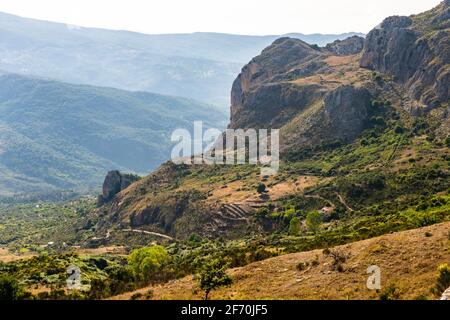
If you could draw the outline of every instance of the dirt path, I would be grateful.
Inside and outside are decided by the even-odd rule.
[[[340,202],[340,203],[344,205],[348,211],[352,212],[356,211],[353,209],[349,206],[348,205],[343,197],[343,196],[338,193],[335,194],[337,195]]]
[[[173,238],[167,235],[162,234],[160,233],[152,232],[144,230],[132,229],[122,229],[118,231],[129,232],[141,233],[145,234],[152,235],[165,238],[171,240],[173,240]]]

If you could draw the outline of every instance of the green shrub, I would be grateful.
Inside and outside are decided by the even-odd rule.
[[[291,235],[298,235],[300,232],[300,218],[296,217],[293,217],[290,222],[289,224],[289,228],[288,233]]]
[[[397,125],[394,130],[395,133],[398,134],[404,133],[404,128],[401,126],[399,126]]]
[[[270,212],[269,208],[264,206],[264,207],[259,208],[257,211],[257,215],[263,217],[267,217],[270,213]]]
[[[192,246],[197,246],[201,244],[202,240],[201,236],[194,232],[195,233],[191,233],[187,240],[187,243]]]
[[[2,275],[1,277],[0,275],[0,300],[20,300],[23,292],[17,280],[9,276]]]
[[[447,136],[444,142],[445,145],[450,148],[450,136]]]
[[[266,185],[263,183],[259,183],[257,187],[257,192],[260,194],[264,193],[266,190]]]
[[[396,300],[400,299],[401,293],[398,287],[393,283],[392,283],[387,286],[379,295],[380,300]]]
[[[436,297],[440,297],[444,291],[448,289],[450,286],[450,268],[447,264],[443,264],[438,267],[437,272],[436,282],[435,286],[432,290],[432,292]]]
[[[316,233],[319,229],[323,220],[322,214],[318,211],[316,210],[308,213],[306,217],[306,225],[309,231]]]

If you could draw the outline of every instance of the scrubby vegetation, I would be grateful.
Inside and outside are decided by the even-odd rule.
[[[84,222],[84,218],[95,208],[95,199],[92,197],[83,197],[76,200],[57,202],[44,202],[38,201],[23,203],[4,203],[0,202],[0,245],[8,245],[10,249],[16,251],[24,250],[37,253],[49,250],[54,251],[76,244],[89,235],[89,226],[93,226],[95,222],[88,219]],[[77,229],[80,225],[80,221],[86,232],[84,233]]]

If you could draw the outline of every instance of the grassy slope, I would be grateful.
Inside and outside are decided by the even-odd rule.
[[[447,222],[423,228],[386,235],[337,247],[350,255],[349,260],[345,263],[343,272],[330,271],[331,259],[325,257],[321,250],[289,254],[250,264],[244,267],[228,270],[233,282],[232,287],[220,289],[212,294],[212,299],[378,299],[378,293],[366,288],[367,275],[366,270],[371,264],[381,267],[382,277],[382,290],[394,283],[400,292],[400,299],[413,299],[421,297],[433,298],[429,290],[433,287],[437,265],[450,262],[450,223]],[[134,294],[139,292],[144,293],[151,289],[154,294],[153,299],[201,299],[202,296],[192,275],[160,286],[149,287],[114,297],[112,299],[128,299]],[[301,272],[296,268],[299,263],[306,263],[318,260],[318,266],[311,265]]]

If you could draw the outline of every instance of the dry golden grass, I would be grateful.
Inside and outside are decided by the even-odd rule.
[[[88,248],[78,249],[73,250],[78,254],[83,255],[103,255],[108,254],[121,255],[126,254],[126,248],[123,246],[109,246],[107,247],[92,248],[86,249]]]
[[[325,59],[325,61],[329,66],[334,67],[338,67],[347,66],[351,65],[354,66],[358,65],[360,59],[360,55],[358,53],[357,55],[339,56],[330,56]]]
[[[73,252],[81,255],[103,255],[108,254],[121,255],[125,255],[126,251],[125,247],[121,246],[111,246],[107,247],[102,247],[89,249],[73,248],[72,249]],[[6,248],[0,248],[0,261],[5,263],[28,259],[38,255],[33,252],[29,252],[21,254],[18,254],[11,252]]]
[[[331,259],[326,257],[321,250],[286,255],[251,264],[244,267],[227,271],[233,279],[233,286],[213,292],[211,299],[378,299],[378,292],[366,288],[367,275],[366,271],[369,266],[376,265],[381,268],[381,279],[383,288],[392,283],[398,287],[401,293],[400,299],[413,299],[423,296],[433,298],[429,291],[435,283],[436,269],[439,264],[450,263],[450,242],[449,237],[450,221],[432,226],[383,236],[337,247],[350,255],[343,272],[331,271]],[[202,296],[193,277],[189,276],[163,285],[146,288],[114,297],[112,299],[129,299],[134,293],[152,290],[154,294],[154,299],[201,299]],[[305,270],[299,271],[296,266],[301,262],[310,264]],[[312,265],[311,261],[316,261],[317,265]]]
[[[6,248],[1,248],[0,246],[0,262],[2,262],[6,263],[30,258],[37,255],[35,253],[29,252],[21,254],[17,254],[13,252],[11,252]]]
[[[251,190],[246,189],[245,183],[241,181],[235,181],[221,187],[214,188],[211,194],[208,198],[208,202],[234,203],[260,201],[260,196],[256,191],[256,187]],[[268,200],[276,200],[284,196],[297,193],[302,192],[307,188],[316,185],[322,181],[320,178],[313,176],[299,176],[294,181],[290,181],[275,183],[272,186],[273,181],[273,177],[268,178],[264,183],[271,186],[267,188],[267,192]]]
[[[341,85],[358,85],[367,80],[370,79],[371,71],[359,67],[359,55],[352,55],[350,56],[330,56],[325,59],[325,61],[331,68],[331,72],[311,76],[297,79],[291,82],[299,85],[314,84],[320,85],[328,89],[336,88]]]

